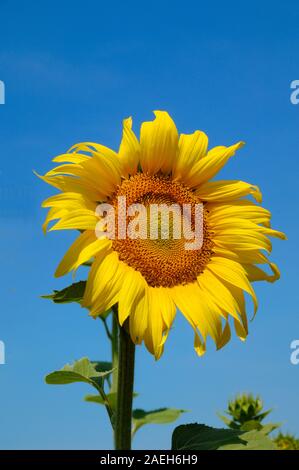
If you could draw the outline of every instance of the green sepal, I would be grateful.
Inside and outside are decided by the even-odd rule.
[[[86,281],[79,281],[61,290],[54,290],[52,294],[40,296],[45,299],[49,299],[56,303],[64,303],[77,302],[81,302],[83,298],[86,286]]]
[[[133,417],[133,435],[143,426],[147,424],[166,424],[171,423],[175,421],[179,418],[182,413],[186,412],[186,410],[177,409],[171,408],[163,408],[150,411],[146,411],[142,409],[137,409],[133,410],[132,419]]]

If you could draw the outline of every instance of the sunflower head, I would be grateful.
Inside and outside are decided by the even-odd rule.
[[[285,434],[280,432],[275,438],[274,441],[277,446],[279,450],[299,450],[299,439],[297,439],[294,435],[287,433]]]
[[[251,422],[249,423],[256,422],[256,424],[260,424],[264,419],[271,411],[271,410],[264,411],[263,408],[264,407],[262,399],[258,396],[255,397],[251,394],[244,393],[236,396],[234,400],[229,401],[226,413],[233,419],[228,423],[226,417],[224,421],[233,429],[238,429],[243,427],[246,423]]]
[[[241,341],[246,338],[248,331],[245,296],[250,295],[257,310],[257,301],[251,282],[263,280],[272,282],[279,278],[278,268],[266,257],[271,251],[270,236],[284,238],[284,234],[270,228],[270,212],[257,204],[261,202],[261,192],[257,186],[241,181],[211,180],[244,143],[240,142],[228,147],[220,146],[208,150],[208,138],[203,131],[179,135],[173,121],[166,111],[155,111],[155,120],[142,123],[139,138],[133,133],[131,117],[123,121],[123,133],[118,153],[98,143],[85,142],[75,145],[66,153],[53,158],[58,165],[41,178],[61,192],[45,200],[42,206],[50,208],[43,227],[46,231],[50,222],[56,221],[49,230],[76,229],[81,232],[64,256],[56,271],[56,276],[62,276],[92,259],[83,302],[93,317],[99,316],[117,303],[120,324],[127,322],[132,340],[138,345],[143,341],[150,352],[159,358],[178,309],[191,325],[195,335],[194,348],[199,355],[205,353],[207,336],[211,336],[219,350],[230,340],[232,322]],[[261,266],[269,267],[267,273]]]

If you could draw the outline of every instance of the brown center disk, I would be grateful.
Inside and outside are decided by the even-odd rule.
[[[148,221],[146,237],[134,239],[127,237],[123,239],[119,238],[116,224],[116,236],[113,242],[113,249],[117,251],[121,260],[141,273],[151,287],[170,287],[195,281],[197,277],[204,269],[211,257],[213,244],[212,235],[207,228],[205,208],[203,214],[203,243],[200,249],[186,250],[186,244],[191,240],[186,240],[183,235],[178,239],[173,238],[173,217],[170,212],[169,238],[164,240],[161,229],[161,215],[158,216],[158,222],[159,230],[157,239],[150,239],[150,223]],[[191,210],[191,226],[193,231],[194,227],[195,204],[201,202],[191,191],[180,183],[172,181],[168,178],[160,175],[151,176],[139,173],[129,179],[124,180],[114,195],[111,202],[115,210],[115,220],[118,221],[118,196],[126,196],[126,207],[135,204],[143,204],[149,214],[151,204],[177,204],[180,208],[185,204],[190,204]],[[127,225],[131,222],[134,217],[127,216]]]

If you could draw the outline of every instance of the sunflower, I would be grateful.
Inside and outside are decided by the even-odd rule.
[[[155,120],[142,123],[139,140],[133,132],[131,118],[123,120],[123,133],[118,153],[98,143],[85,142],[75,145],[68,152],[52,159],[60,164],[40,178],[62,192],[43,201],[43,207],[50,208],[43,227],[46,231],[50,222],[56,221],[49,230],[78,229],[80,234],[65,254],[56,271],[55,276],[63,276],[91,259],[91,264],[82,305],[88,308],[92,317],[99,316],[117,304],[120,325],[127,324],[133,343],[138,344],[144,343],[157,360],[161,354],[178,309],[192,326],[195,335],[194,346],[199,356],[205,352],[207,338],[211,337],[219,350],[230,340],[232,323],[240,339],[244,340],[249,332],[246,312],[248,295],[252,298],[255,313],[257,309],[257,299],[251,283],[264,280],[272,282],[279,278],[279,269],[266,258],[271,251],[270,236],[285,239],[285,234],[270,228],[270,212],[258,205],[262,198],[259,187],[245,182],[233,180],[211,180],[244,143],[240,142],[228,147],[218,146],[208,150],[208,136],[202,131],[179,135],[175,124],[166,111],[155,111]],[[170,236],[167,240],[159,234],[158,239],[96,236],[96,227],[100,219],[96,209],[100,203],[108,203],[117,210],[117,202],[120,196],[125,196],[129,204],[143,204],[147,209],[152,204],[175,204],[181,207],[188,203],[194,210],[195,204],[203,204],[202,224],[203,238],[201,246],[194,250],[186,250],[184,235],[180,240]],[[267,273],[262,267],[268,266]]]

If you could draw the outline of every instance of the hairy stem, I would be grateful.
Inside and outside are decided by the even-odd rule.
[[[118,375],[119,347],[119,335],[118,316],[117,307],[113,308],[112,321],[111,343],[112,363],[112,370],[113,368],[112,377],[112,382],[111,386],[110,393],[115,393],[117,392],[118,380]]]
[[[132,409],[134,378],[135,346],[125,328],[121,326],[119,333],[119,350],[118,373],[117,400],[115,424],[115,446],[116,450],[131,450]]]

